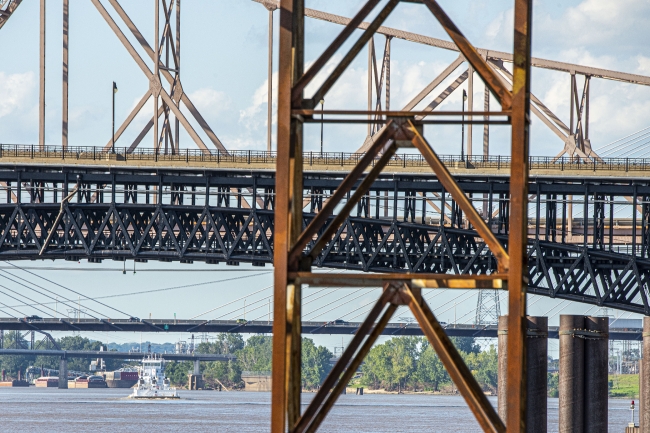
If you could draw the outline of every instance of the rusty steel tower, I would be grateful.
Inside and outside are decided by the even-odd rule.
[[[515,0],[513,82],[512,91],[465,37],[435,0],[421,0],[422,6],[432,13],[500,104],[501,111],[473,112],[437,112],[434,119],[426,119],[421,111],[390,111],[316,110],[317,106],[395,8],[400,5],[400,0],[391,0],[379,7],[380,0],[368,0],[307,71],[304,67],[305,27],[305,0],[281,0],[280,8],[279,82],[274,264],[275,268],[272,416],[272,432],[311,432],[317,429],[399,305],[408,305],[484,431],[525,431],[526,383],[524,333],[526,309],[526,274],[527,204],[532,0]],[[424,158],[498,261],[498,271],[489,275],[407,274],[326,274],[313,272],[312,263],[400,147],[415,148]],[[423,288],[435,287],[490,289],[507,288],[509,292],[508,375],[508,411],[506,420],[501,420],[475,380],[421,294]],[[469,123],[473,115],[473,122],[511,124],[512,154],[508,252],[500,243],[423,136],[424,125]],[[301,287],[304,283],[312,286],[383,287],[383,293],[305,411],[301,411]],[[319,121],[322,112],[327,123],[382,124],[366,152],[307,226],[303,227],[303,125]],[[357,27],[377,6],[381,9],[313,94],[306,98],[303,91],[351,36]]]

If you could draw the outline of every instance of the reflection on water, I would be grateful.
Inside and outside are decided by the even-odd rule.
[[[0,388],[0,432],[96,432],[101,431],[141,433],[145,431],[166,432],[267,432],[270,416],[270,393],[195,391],[181,391],[181,401],[136,401],[124,399],[130,390],[118,389],[73,389],[67,390],[32,388]],[[460,396],[403,395],[367,395],[361,396],[343,394],[319,431],[332,433],[349,432],[479,432],[479,427]],[[623,432],[630,418],[629,400],[609,400],[609,432]],[[558,399],[549,399],[549,432],[557,432]],[[314,394],[304,394],[303,402],[309,401]],[[491,397],[491,402],[496,405],[496,399]]]

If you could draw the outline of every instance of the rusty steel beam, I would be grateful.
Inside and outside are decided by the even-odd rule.
[[[325,248],[338,229],[348,217],[352,209],[363,197],[380,174],[383,169],[398,149],[394,143],[384,152],[374,166],[355,191],[351,198],[347,200],[344,206],[337,214],[321,235],[312,248],[309,255],[312,261],[316,260],[321,251]]]
[[[408,300],[408,305],[433,348],[470,408],[476,417],[479,424],[485,432],[506,432],[505,426],[468,368],[463,361],[460,355],[431,310],[425,300],[415,294],[412,289],[407,286],[403,286],[402,291]]]
[[[275,219],[275,305],[271,428],[273,432],[296,431],[315,431],[328,413],[346,382],[374,342],[373,335],[381,333],[382,323],[388,321],[396,305],[409,305],[424,332],[459,388],[484,431],[503,432],[506,427],[483,393],[451,342],[420,295],[422,287],[481,287],[502,288],[505,279],[518,278],[509,286],[511,310],[508,341],[510,352],[508,370],[517,380],[509,380],[508,386],[520,399],[508,414],[508,424],[515,431],[525,429],[526,420],[521,417],[525,408],[525,371],[521,312],[525,313],[525,265],[528,138],[527,134],[530,99],[530,0],[516,0],[514,92],[510,91],[499,75],[466,39],[434,0],[422,0],[451,36],[471,65],[468,73],[477,72],[500,102],[504,110],[499,113],[480,112],[464,114],[489,116],[497,114],[506,115],[512,124],[513,154],[521,165],[512,170],[512,176],[524,174],[514,182],[513,198],[517,197],[513,232],[524,229],[510,238],[509,245],[517,264],[511,265],[510,257],[423,137],[422,121],[415,121],[416,112],[381,112],[381,87],[370,43],[370,58],[374,73],[377,96],[376,110],[359,111],[341,110],[326,113],[341,116],[365,116],[360,120],[344,118],[327,120],[334,123],[374,122],[386,115],[387,126],[305,230],[302,229],[302,155],[303,123],[313,120],[315,101],[323,97],[377,30],[399,1],[391,0],[379,13],[310,100],[303,100],[304,89],[350,35],[354,26],[376,6],[377,2],[370,0],[317,61],[316,67],[304,75],[304,0],[281,0],[278,121],[278,145]],[[389,307],[371,335],[356,352],[347,365],[339,366],[316,402],[307,409],[306,416],[300,417],[300,331],[301,285],[307,282],[328,286],[337,282],[337,276],[311,274],[312,259],[305,260],[304,249],[330,218],[335,209],[358,182],[364,170],[382,152],[381,157],[316,242],[312,252],[317,254],[369,188],[395,150],[397,146],[414,146],[423,156],[497,259],[499,274],[482,277],[451,278],[445,275],[424,275],[420,279],[408,274],[371,277],[346,275],[346,281],[355,280],[356,285],[383,286],[394,291]],[[472,123],[463,117],[461,123]],[[459,114],[450,112],[443,115],[451,116]],[[522,358],[512,362],[520,353]]]
[[[358,369],[376,341],[381,334],[392,317],[397,308],[397,304],[391,303],[382,315],[370,334],[349,364],[319,410],[315,415],[309,427],[303,431],[311,433],[316,431],[348,383],[357,372]],[[300,432],[297,428],[294,432]]]
[[[371,0],[366,3],[357,14],[344,28],[343,30],[297,82],[293,89],[293,94],[294,104],[301,103],[299,94],[302,94],[305,88],[322,69],[352,34],[363,20],[375,7],[379,2],[379,0]],[[370,34],[373,32],[367,32]]]
[[[509,297],[508,324],[508,353],[507,368],[508,376],[507,383],[508,391],[507,402],[508,408],[506,424],[509,432],[526,431],[526,378],[525,322],[526,318],[527,264],[527,224],[529,160],[530,85],[532,17],[532,0],[515,0],[513,83],[512,103],[511,152],[512,158],[510,195],[511,203],[510,228],[508,245],[510,260],[508,283]]]
[[[397,127],[396,123],[391,123],[391,125],[385,132],[363,156],[359,162],[336,190],[316,216],[298,238],[295,244],[293,245],[289,254],[289,264],[297,263],[306,245],[311,241],[313,237],[321,228],[332,214],[335,208],[345,196],[354,186],[357,181],[378,154],[382,151],[386,152],[392,147],[393,143],[392,137]],[[384,166],[388,161],[389,158],[384,161]],[[349,213],[352,206],[346,211]],[[375,177],[379,174],[380,173],[375,173]],[[320,249],[325,245],[321,244]]]
[[[302,76],[304,64],[304,5],[302,1],[282,0],[280,10],[277,148],[276,180],[274,258],[274,315],[272,361],[274,367],[272,372],[271,433],[285,433],[288,425],[294,426],[299,417],[299,393],[295,384],[300,385],[300,378],[295,376],[295,370],[300,368],[299,359],[300,353],[293,350],[296,344],[293,338],[296,326],[299,332],[300,318],[296,316],[295,304],[301,302],[300,295],[296,296],[296,285],[291,283],[288,276],[289,268],[289,252],[301,230],[302,216],[302,122],[291,115],[292,105],[292,89],[298,77]]]
[[[382,9],[364,32],[334,69],[328,76],[323,83],[310,99],[307,103],[308,108],[313,108],[317,102],[324,98],[324,97],[342,74],[352,62],[370,39],[376,30],[394,9],[399,4],[399,0],[389,0],[388,4]],[[296,101],[297,96],[294,92],[294,104]],[[303,83],[306,87],[310,80]]]
[[[318,391],[294,428],[295,433],[302,432],[309,425],[330,392],[346,369],[366,336],[372,329],[377,319],[384,309],[386,304],[394,294],[395,289],[389,286],[382,294],[361,325],[335,365],[321,385]]]
[[[420,273],[415,274],[411,273],[362,274],[348,273],[343,274],[327,273],[295,272],[290,272],[288,278],[313,287],[325,287],[329,286],[346,287],[376,287],[388,283],[408,283],[414,287],[427,288],[472,289],[501,289],[505,288],[504,282],[508,275],[498,273],[475,275],[464,274],[460,275]]]
[[[467,218],[487,244],[489,248],[494,254],[498,261],[499,269],[505,272],[509,269],[509,255],[498,240],[466,196],[446,167],[439,159],[435,152],[424,138],[417,130],[415,126],[411,122],[411,126],[414,136],[412,140],[413,145],[417,148],[431,167],[445,188],[457,202],[460,207],[465,213]]]

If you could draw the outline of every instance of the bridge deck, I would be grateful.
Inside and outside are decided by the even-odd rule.
[[[0,167],[0,259],[135,260],[151,260],[237,264],[244,262],[259,265],[273,262],[275,182],[273,171],[255,170],[204,169],[191,171],[174,169],[60,167],[25,164]],[[529,292],[650,315],[650,178],[631,180],[600,178],[531,177],[529,184],[531,224],[529,228]],[[393,272],[483,274],[496,271],[496,261],[434,174],[389,174],[379,178],[319,256],[313,266],[361,272]],[[506,248],[509,222],[509,176],[467,176],[457,175],[457,181]],[[343,172],[311,173],[304,174],[305,222],[309,222],[340,183]],[[61,199],[76,191],[74,199],[61,205]]]
[[[113,319],[102,321],[91,319],[64,319],[44,318],[40,320],[20,320],[8,318],[0,318],[0,330],[11,330],[28,331],[32,330],[51,331],[114,332],[145,332],[228,333],[261,334],[272,334],[273,321],[199,320],[154,319],[143,321],[134,321],[122,319]],[[302,335],[320,334],[337,335],[353,335],[362,323],[358,322],[335,321],[324,322],[306,321],[302,323]],[[482,337],[497,338],[497,325],[442,324],[449,336],[470,337]],[[417,323],[410,324],[404,323],[389,323],[383,331],[383,335],[404,336],[418,336],[423,335],[421,329]],[[610,328],[610,340],[642,340],[642,329]],[[559,327],[549,326],[549,338],[558,338]]]
[[[37,146],[25,145],[0,145],[0,165],[31,164],[59,167],[70,166],[101,168],[164,168],[189,170],[216,169],[245,170],[265,170],[274,171],[276,166],[276,152],[254,151],[234,151],[208,154],[200,151],[186,149],[177,154],[159,154],[152,150],[142,149],[130,153],[124,148],[116,149],[116,153],[106,151],[102,148],[90,147],[71,147],[64,153],[60,147],[53,147],[40,150]],[[530,157],[530,176],[565,177],[643,178],[650,176],[650,159],[618,158],[607,158],[592,164],[587,164],[566,158],[540,157]],[[474,157],[462,161],[459,156],[440,155],[440,157],[452,174],[469,176],[478,175],[510,176],[510,158],[506,156]],[[304,156],[304,171],[346,173],[358,162],[362,154],[338,152],[321,153],[317,152],[306,152]],[[420,154],[401,154],[394,156],[387,166],[384,173],[432,173],[431,169]]]

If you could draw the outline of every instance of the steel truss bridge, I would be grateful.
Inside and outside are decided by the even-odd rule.
[[[6,260],[62,259],[69,260],[148,260],[237,264],[245,262],[260,266],[272,263],[274,238],[274,172],[261,170],[190,170],[154,168],[107,168],[13,165],[0,168],[0,258]],[[650,180],[613,180],[605,177],[575,178],[540,177],[530,180],[529,239],[529,293],[649,314],[650,246]],[[381,176],[315,262],[316,267],[371,272],[408,272],[484,274],[496,271],[496,261],[458,207],[433,175],[394,173]],[[478,175],[456,177],[459,183],[505,247],[509,222],[509,177]],[[340,182],[343,173],[306,173],[304,181],[305,225],[310,221]]]
[[[45,318],[33,320],[0,318],[0,331],[30,331],[34,332],[53,331],[97,332],[157,332],[208,333],[230,333],[271,334],[273,326],[272,321],[198,320],[155,319],[136,321],[125,319],[98,320],[92,319],[67,319]],[[302,321],[302,335],[326,334],[331,335],[352,335],[356,333],[362,322],[334,321],[322,322],[312,321]],[[447,336],[496,338],[498,329],[496,324],[490,325],[443,324]],[[414,323],[389,323],[381,334],[389,336],[423,336],[423,331]],[[642,341],[642,329],[612,327],[609,331],[609,340],[625,340]],[[558,339],[559,326],[549,326],[548,338]]]

